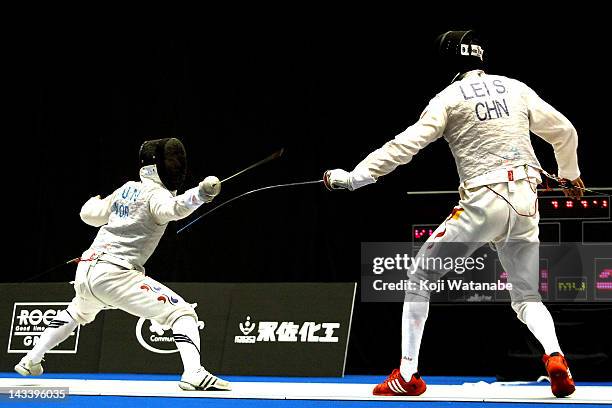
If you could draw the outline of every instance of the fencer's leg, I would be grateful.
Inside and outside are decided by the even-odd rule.
[[[541,302],[526,301],[522,302],[512,302],[512,307],[516,313],[519,320],[525,324],[543,347],[546,354],[550,355],[555,352],[563,354],[560,347],[556,333],[552,317],[546,306]]]
[[[502,228],[503,223],[497,221],[499,211],[492,209],[490,214],[486,214],[482,208],[489,208],[488,204],[494,198],[483,188],[476,191],[462,191],[462,199],[445,221],[434,232],[417,256],[444,258],[448,256],[456,258],[469,256],[485,242],[498,233],[498,229]],[[413,374],[418,373],[418,361],[420,346],[429,310],[430,293],[425,290],[407,291],[403,307],[402,324],[402,357],[400,367],[400,372],[405,381],[410,381]],[[424,270],[420,268],[409,277],[418,287],[420,281],[426,280],[434,282],[444,276],[447,271],[443,270]],[[487,222],[489,218],[493,220]]]
[[[41,363],[43,358],[46,353],[68,338],[79,325],[84,325],[93,321],[100,310],[106,308],[106,305],[102,303],[91,294],[87,280],[87,272],[94,266],[89,262],[82,262],[77,268],[74,287],[75,291],[75,296],[72,300],[67,309],[60,312],[51,322],[48,327],[42,334],[33,349],[25,355],[19,363],[15,366],[15,370],[22,375],[38,375],[42,374],[43,370]]]
[[[566,360],[559,345],[555,331],[553,320],[547,308],[540,302],[528,302],[512,302],[512,306],[520,320],[525,323],[544,348],[545,354],[542,359],[550,380],[552,393],[557,397],[565,397],[574,393],[576,387]]]
[[[136,271],[125,270],[122,274],[102,275],[99,279],[93,280],[94,291],[99,299],[106,304],[110,304],[133,315],[150,319],[165,327],[169,327],[173,329],[175,341],[185,368],[184,372],[179,383],[179,387],[184,390],[231,390],[230,384],[208,372],[200,363],[200,338],[197,325],[197,317],[194,307],[168,287]]]
[[[508,273],[508,281],[514,286],[510,292],[512,307],[515,311],[519,320],[523,322],[544,348],[545,353],[543,360],[550,379],[552,393],[558,397],[564,397],[572,394],[575,390],[575,385],[566,360],[559,344],[551,314],[542,302],[538,289],[539,283],[539,231],[538,226],[539,216],[536,211],[535,217],[523,217],[512,214],[513,224],[510,235],[515,239],[505,243],[499,250],[499,257],[503,266]],[[525,213],[529,208],[536,196],[529,183],[523,180],[517,184],[517,190],[522,193],[511,197],[515,206]]]
[[[62,310],[51,322],[48,327],[43,333],[34,347],[27,355],[35,361],[41,361],[46,352],[52,349],[68,338],[73,331],[77,328],[78,324],[73,318],[67,310]]]
[[[516,217],[511,233],[518,239],[509,240],[499,247],[498,252],[500,261],[508,275],[508,282],[512,284],[510,295],[512,301],[511,305],[520,321],[524,323],[542,345],[546,354],[561,352],[552,317],[549,311],[541,301],[541,296],[539,292],[539,246],[537,218],[525,217]]]
[[[78,324],[72,317],[67,310],[62,310],[51,322],[48,327],[42,334],[33,349],[29,351],[15,367],[15,371],[22,375],[40,375],[44,372],[41,363],[45,354],[46,353],[68,338],[73,331],[77,328]]]
[[[420,347],[426,320],[427,320],[429,308],[429,301],[423,297],[423,301],[406,301],[403,306],[402,325],[402,357],[400,367],[400,371],[402,376],[406,381],[410,381],[412,375],[418,372],[418,360]]]
[[[197,325],[197,319],[190,315],[180,317],[173,323],[172,327],[174,339],[184,365],[184,372],[179,383],[180,388],[187,391],[204,390],[231,390],[230,383],[215,376],[207,371],[200,363],[200,338]]]
[[[425,323],[428,314],[429,304],[429,297],[407,292],[403,308],[402,327],[402,357],[399,369],[395,369],[383,382],[375,386],[373,390],[373,395],[392,396],[418,396],[425,392],[427,388],[426,384],[417,372],[418,356],[421,341]]]
[[[182,316],[176,320],[172,326],[173,334],[175,342],[180,354],[184,367],[184,372],[196,370],[201,366],[200,353],[200,337],[196,319],[191,316]]]

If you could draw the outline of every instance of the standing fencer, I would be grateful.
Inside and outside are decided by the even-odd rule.
[[[196,187],[190,189],[180,195],[175,195],[186,176],[186,153],[182,142],[175,138],[145,141],[140,148],[140,182],[130,181],[105,198],[92,197],[82,207],[80,216],[85,223],[100,228],[90,248],[83,253],[78,265],[74,284],[75,296],[65,311],[61,311],[44,332],[35,346],[14,368],[21,375],[39,375],[43,373],[42,363],[45,353],[66,339],[78,325],[84,325],[93,321],[102,309],[121,309],[133,315],[153,320],[164,327],[171,329],[184,366],[184,372],[179,383],[182,390],[231,390],[231,385],[227,381],[217,378],[201,366],[200,351],[200,339],[197,323],[198,319],[193,307],[170,289],[144,274],[144,265],[157,246],[169,222],[185,218],[200,206],[211,201],[220,192],[221,184],[216,177],[207,177]]]
[[[369,155],[350,172],[339,169],[324,172],[324,182],[328,188],[353,190],[375,182],[398,166],[410,162],[414,155],[430,143],[443,136],[450,145],[460,178],[460,201],[446,221],[437,228],[423,247],[422,252],[438,243],[458,242],[466,248],[462,256],[468,256],[484,242],[491,242],[496,246],[500,260],[510,279],[524,284],[521,293],[511,292],[512,307],[545,349],[543,360],[551,381],[552,393],[559,398],[574,393],[575,386],[557,339],[553,321],[538,292],[538,235],[537,184],[541,182],[541,168],[530,141],[530,131],[552,145],[558,166],[558,177],[572,181],[563,192],[568,196],[580,198],[584,188],[577,162],[577,134],[571,122],[523,83],[507,77],[486,74],[483,70],[483,47],[473,31],[449,31],[438,38],[437,46],[445,68],[455,75],[452,83],[431,100],[418,121],[380,148]],[[376,395],[421,395],[427,388],[417,369],[420,344],[429,309],[429,291],[406,292],[402,321],[402,355],[400,367],[372,391]],[[418,271],[412,278],[438,280],[445,271]]]

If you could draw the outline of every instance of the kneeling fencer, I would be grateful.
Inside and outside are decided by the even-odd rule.
[[[430,143],[441,137],[446,139],[454,156],[461,183],[459,188],[460,200],[450,216],[435,230],[421,250],[426,251],[439,243],[461,243],[466,250],[458,256],[468,256],[483,243],[490,242],[494,245],[510,282],[517,282],[521,293],[511,291],[512,307],[545,349],[543,360],[551,381],[552,393],[559,398],[574,393],[575,385],[558,342],[553,321],[538,292],[538,235],[537,184],[541,182],[541,168],[530,141],[530,130],[553,146],[560,178],[571,181],[564,190],[565,195],[580,199],[584,188],[577,162],[577,133],[569,120],[542,99],[531,89],[521,82],[507,77],[486,74],[483,70],[483,46],[473,31],[449,31],[438,38],[437,46],[443,64],[455,76],[452,83],[431,100],[418,121],[380,148],[369,155],[350,172],[339,169],[324,172],[324,182],[329,189],[356,189],[375,182],[398,166],[410,162],[413,156]],[[407,291],[403,307],[402,328],[402,355],[400,367],[372,391],[376,395],[421,395],[427,388],[417,369],[420,344],[429,309],[429,291]],[[420,270],[412,277],[435,281],[445,273]]]
[[[43,371],[42,363],[44,354],[66,339],[78,325],[85,325],[93,321],[100,310],[108,309],[121,309],[133,315],[153,320],[162,326],[171,329],[184,366],[184,372],[178,385],[184,390],[231,390],[230,384],[208,372],[200,363],[200,339],[194,307],[169,288],[145,275],[144,265],[157,246],[169,222],[185,218],[203,204],[209,202],[220,192],[221,184],[216,177],[206,177],[198,186],[176,195],[185,178],[186,170],[186,153],[182,142],[175,138],[145,141],[140,148],[140,182],[130,181],[105,198],[98,196],[90,198],[83,206],[80,215],[85,223],[100,228],[90,248],[83,253],[78,265],[74,284],[75,296],[65,311],[61,311],[44,332],[35,346],[14,368],[21,375],[41,375]]]

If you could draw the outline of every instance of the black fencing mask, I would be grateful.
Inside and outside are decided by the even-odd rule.
[[[160,139],[145,141],[141,146],[139,154],[140,166],[152,165],[156,165],[157,171],[161,181],[168,190],[174,191],[180,188],[185,179],[186,171],[186,151],[181,141],[175,138]]]
[[[481,69],[485,66],[483,56],[484,52],[481,41],[473,30],[467,31],[449,31],[441,35],[437,38],[436,43],[439,59],[443,69],[450,75],[454,75],[456,78],[469,71],[477,69]]]

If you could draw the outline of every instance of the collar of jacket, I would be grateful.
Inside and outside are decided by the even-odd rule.
[[[475,69],[477,70],[472,70],[467,72],[462,75],[462,79],[475,76],[480,76],[484,74],[484,71],[480,69]]]
[[[140,178],[143,183],[154,183],[160,186],[165,189],[167,189],[162,182],[157,171],[156,165],[147,165],[142,167],[141,168],[139,174],[140,174]],[[169,192],[171,192],[173,196],[176,196],[177,192],[178,191],[174,190]]]

